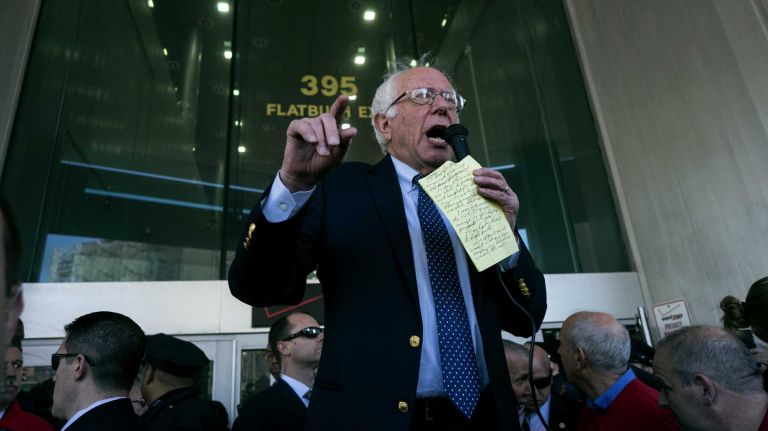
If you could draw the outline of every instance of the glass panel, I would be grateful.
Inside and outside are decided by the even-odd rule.
[[[270,363],[266,349],[252,349],[248,350],[242,350],[241,355],[240,403],[241,406],[252,396],[269,387],[274,378],[270,376]],[[279,376],[279,368],[273,371]]]
[[[104,2],[96,0],[67,1],[51,0],[43,2],[2,186],[25,222],[26,263],[33,281],[103,281],[213,279],[219,278],[223,185],[231,61],[224,53],[231,51],[232,13],[220,13],[215,2],[178,0]]]
[[[248,214],[281,165],[287,125],[291,120],[324,112],[339,93],[354,96],[345,122],[359,130],[346,159],[375,163],[383,156],[370,128],[370,105],[375,89],[396,58],[414,59],[429,50],[453,77],[458,89],[469,101],[460,119],[470,130],[472,154],[482,164],[500,169],[521,199],[520,231],[545,273],[610,272],[630,269],[565,13],[561,0],[453,0],[439,1],[387,0],[263,0],[227,3],[221,12],[217,1],[127,0],[119,2],[44,0],[2,181],[2,192],[9,197],[22,223],[28,281],[185,280],[223,278]]]
[[[375,164],[382,156],[362,107],[369,106],[382,75],[396,57],[408,60],[428,51],[439,59],[441,67],[452,73],[458,89],[470,101],[460,118],[470,130],[472,154],[482,164],[502,171],[521,199],[520,232],[534,254],[542,271],[550,273],[628,271],[629,267],[595,130],[562,3],[555,0],[413,2],[409,1],[371,2],[324,1],[321,9],[312,1],[286,3],[278,0],[244,4],[243,25],[238,25],[238,44],[242,58],[235,69],[240,96],[235,109],[237,132],[234,136],[242,152],[232,154],[232,183],[259,191],[269,186],[282,160],[286,128],[291,120],[319,113],[334,101],[342,79],[353,82],[357,91],[348,122],[360,130],[346,158]],[[232,208],[228,215],[227,245],[233,248],[241,235],[247,213],[256,202],[255,192],[232,190]],[[374,21],[363,20],[365,9],[377,12]],[[297,16],[285,12],[287,7],[308,11]],[[354,59],[356,55],[365,55],[365,63],[355,64]]]

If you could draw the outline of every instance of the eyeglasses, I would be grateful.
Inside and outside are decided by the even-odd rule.
[[[286,337],[279,341],[286,342],[299,337],[304,337],[308,338],[313,339],[317,337],[324,332],[323,328],[317,327],[306,327],[301,330]]]
[[[429,105],[433,104],[438,94],[457,112],[462,110],[466,102],[466,100],[460,95],[454,91],[439,91],[432,88],[417,88],[404,92],[392,102],[384,112],[384,115],[400,100],[407,95],[410,101],[419,105]]]
[[[81,354],[77,353],[55,353],[51,355],[51,366],[54,371],[58,369],[61,359],[66,358],[75,357]],[[96,366],[96,364],[89,358],[85,355],[83,355],[87,363],[91,366]]]
[[[533,379],[533,384],[535,388],[540,389],[544,389],[548,387],[552,384],[553,375],[551,373],[546,377],[535,379]],[[528,383],[528,377],[523,377],[516,380],[512,383],[517,386],[521,386]]]

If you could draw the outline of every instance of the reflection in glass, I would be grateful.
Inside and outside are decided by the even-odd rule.
[[[267,350],[263,349],[253,349],[251,350],[242,350],[241,357],[240,400],[240,405],[242,405],[251,397],[269,387],[276,377],[271,376]],[[279,368],[277,372],[279,375]]]

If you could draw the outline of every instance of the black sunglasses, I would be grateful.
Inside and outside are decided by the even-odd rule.
[[[543,389],[551,385],[552,383],[553,376],[551,373],[546,377],[535,379],[533,379],[533,385],[538,389]]]
[[[75,357],[81,354],[77,353],[55,353],[51,355],[51,366],[54,371],[58,369],[61,359],[66,358]],[[85,355],[83,355],[87,363],[92,366],[96,366],[94,362],[89,358]]]
[[[306,327],[301,330],[286,337],[279,341],[286,342],[299,337],[304,337],[308,338],[313,339],[320,335],[324,331],[323,328],[317,327]]]

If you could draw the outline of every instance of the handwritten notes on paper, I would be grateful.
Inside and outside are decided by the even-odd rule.
[[[482,271],[518,251],[517,244],[512,230],[502,209],[498,204],[479,195],[471,172],[482,167],[470,155],[457,164],[449,160],[432,173],[420,180],[421,186],[448,218],[478,271]]]

